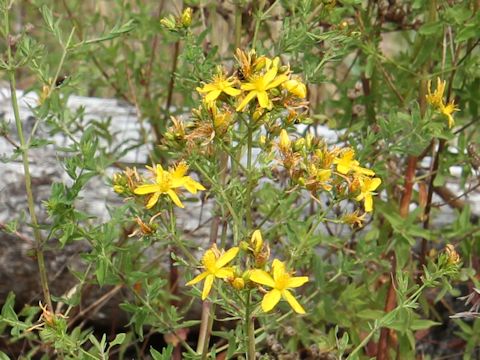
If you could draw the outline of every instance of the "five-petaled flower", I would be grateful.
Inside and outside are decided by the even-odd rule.
[[[375,178],[363,177],[360,181],[360,194],[356,198],[357,202],[358,201],[364,200],[364,206],[365,212],[369,212],[373,211],[373,191],[375,191],[381,183],[381,178]]]
[[[359,166],[359,162],[354,159],[355,151],[350,148],[346,148],[342,153],[340,157],[334,159],[333,163],[337,165],[337,171],[342,174],[346,174],[352,171],[358,174],[366,175],[371,176],[375,175],[374,171]]]
[[[164,170],[160,164],[153,167],[146,166],[155,176],[155,183],[151,184],[144,184],[137,187],[134,191],[135,194],[140,195],[152,194],[145,207],[150,210],[158,201],[160,196],[164,194],[168,195],[177,206],[183,208],[184,206],[178,197],[176,189],[183,187],[192,194],[194,194],[199,190],[205,190],[205,187],[190,177],[185,175],[188,170],[188,166],[185,162],[181,162],[172,170]]]
[[[248,79],[248,82],[241,85],[241,89],[248,92],[236,109],[236,111],[242,111],[251,100],[252,100],[256,97],[261,108],[271,109],[273,105],[268,95],[267,91],[276,87],[288,80],[288,76],[284,74],[277,76],[278,68],[274,63],[264,75],[256,75]]]
[[[261,304],[263,311],[268,312],[274,308],[280,300],[282,298],[288,302],[294,311],[300,314],[304,314],[305,310],[298,302],[288,289],[299,287],[309,281],[308,276],[294,277],[286,271],[284,262],[274,259],[272,265],[273,277],[268,273],[263,270],[257,269],[252,270],[249,277],[251,281],[270,287],[273,289],[266,293]]]
[[[193,285],[205,279],[202,295],[202,300],[205,300],[210,292],[215,278],[225,279],[234,277],[234,271],[232,267],[226,267],[226,265],[235,258],[239,251],[239,247],[234,247],[222,254],[220,252],[214,245],[211,249],[207,250],[204,255],[202,261],[203,267],[205,271],[200,274],[190,281],[185,284],[188,286]]]
[[[205,84],[202,88],[198,87],[196,89],[199,93],[203,94],[207,94],[204,99],[206,103],[210,103],[216,100],[220,96],[222,92],[227,94],[231,96],[236,96],[240,95],[241,91],[233,87],[235,81],[230,78],[226,78],[222,72],[213,77],[213,81],[211,83]]]
[[[451,128],[454,124],[454,120],[452,114],[455,112],[460,110],[455,104],[453,100],[446,104],[443,99],[446,83],[446,81],[441,81],[440,78],[437,78],[437,85],[435,90],[432,94],[431,87],[431,81],[428,82],[428,90],[427,88],[428,93],[426,96],[427,101],[433,106],[441,113],[447,117],[448,121],[448,127]]]

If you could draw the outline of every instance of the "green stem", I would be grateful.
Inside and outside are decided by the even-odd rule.
[[[35,211],[34,199],[32,189],[31,176],[29,166],[29,155],[23,131],[22,123],[20,117],[16,92],[15,66],[11,66],[13,62],[11,48],[8,44],[8,40],[10,31],[9,15],[8,8],[4,8],[5,33],[7,45],[8,67],[8,73],[11,95],[11,103],[13,110],[17,131],[20,142],[20,149],[22,156],[23,165],[25,177],[25,185],[28,207],[31,219],[36,247],[36,256],[39,269],[40,281],[43,293],[44,302],[51,312],[53,309],[48,283],[47,271],[44,258],[42,237],[39,229],[37,217]]]
[[[253,185],[252,180],[252,159],[253,137],[253,125],[251,122],[248,124],[247,133],[247,174],[246,201],[245,208],[246,206],[246,217],[247,229],[250,231],[252,228],[252,194],[253,188],[252,190]],[[249,118],[252,119],[252,117]]]
[[[256,354],[255,345],[255,329],[254,318],[252,315],[251,306],[251,292],[249,291],[247,296],[246,313],[246,321],[247,343],[247,360],[255,360],[255,352]]]

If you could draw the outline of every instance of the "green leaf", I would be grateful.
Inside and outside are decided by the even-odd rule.
[[[424,319],[414,319],[411,324],[410,329],[416,331],[418,330],[427,329],[433,326],[437,326],[442,324],[441,323],[430,320]]]
[[[428,23],[427,23],[421,26],[418,31],[421,34],[426,36],[435,34],[442,33],[443,26],[443,22],[439,21]]]
[[[458,42],[463,42],[472,38],[478,38],[480,35],[480,31],[478,25],[474,24],[470,24],[463,27],[462,27],[455,39]]]
[[[0,351],[0,360],[10,360],[10,359],[4,352]]]
[[[361,311],[356,314],[359,318],[372,320],[376,320],[382,318],[385,314],[385,312],[381,310],[367,309]]]
[[[124,333],[120,333],[118,334],[117,334],[114,340],[110,342],[109,347],[112,347],[116,345],[122,345],[126,337],[126,334]]]
[[[156,360],[170,360],[173,352],[173,345],[169,343],[168,347],[163,349],[161,353],[153,348],[152,346],[150,349],[150,353],[153,359]]]

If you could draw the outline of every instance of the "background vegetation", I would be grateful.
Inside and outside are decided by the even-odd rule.
[[[479,166],[480,11],[478,1],[355,1],[302,0],[290,1],[92,1],[1,1],[1,64],[4,86],[38,95],[38,102],[31,110],[36,120],[32,133],[22,132],[26,120],[15,111],[20,100],[12,96],[13,117],[2,120],[1,134],[10,146],[2,161],[24,164],[27,217],[17,213],[0,224],[3,232],[31,238],[42,291],[31,303],[17,303],[13,292],[4,300],[0,320],[0,359],[27,358],[99,359],[110,358],[251,358],[252,335],[259,359],[345,359],[478,358],[478,299],[479,209],[468,204],[479,183]],[[182,141],[180,121],[188,132],[197,125],[188,120],[208,118],[197,88],[212,81],[219,65],[242,81],[235,55],[238,48],[271,58],[278,56],[307,86],[307,110],[291,119],[279,103],[258,128],[253,123],[254,111],[233,121],[223,137],[189,148]],[[200,291],[183,285],[195,275],[203,253],[214,243],[225,249],[240,245],[247,254],[253,230],[261,229],[272,256],[286,261],[297,273],[309,277],[309,282],[295,292],[308,313],[299,317],[283,301],[274,312],[263,314],[248,303],[262,300],[246,286],[247,304],[233,299],[235,292],[230,288],[200,305]],[[383,180],[374,199],[374,211],[355,224],[345,216],[362,207],[352,199],[313,195],[288,173],[278,155],[280,129],[286,129],[297,149],[308,149],[295,141],[315,134],[319,148],[328,132],[328,147],[354,148],[357,160]],[[161,163],[165,169],[186,158],[194,176],[207,190],[185,202],[186,207],[206,205],[200,226],[192,232],[182,228],[182,209],[176,209],[166,200],[153,212],[138,198],[106,204],[109,211],[107,221],[76,206],[89,182],[98,179],[112,187],[135,177],[121,172],[129,168]],[[138,121],[136,142],[117,146],[111,120],[86,118],[81,110],[75,111],[66,105],[72,94],[119,99],[134,108]],[[44,148],[52,148],[70,181],[53,182],[50,195],[39,208],[34,205],[28,166],[32,155]],[[66,291],[53,292],[44,253],[61,254],[79,242],[87,246],[75,253],[74,284]],[[82,309],[101,311],[107,302],[84,302],[91,287],[118,300],[119,320],[102,329]],[[450,128],[446,114],[426,96],[438,88],[437,77],[447,83],[441,101],[454,103],[459,109]],[[125,160],[125,154],[144,148],[149,155],[135,163]],[[69,139],[68,146],[51,141],[56,134]],[[470,294],[468,307],[457,297]]]

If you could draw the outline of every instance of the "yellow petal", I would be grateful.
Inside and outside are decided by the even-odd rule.
[[[273,274],[273,278],[275,281],[275,282],[279,280],[280,279],[282,279],[286,271],[285,270],[285,264],[277,259],[274,259],[272,264]]]
[[[182,178],[187,172],[189,168],[189,167],[184,161],[180,161],[182,162],[178,163],[173,172],[171,173],[174,178]]]
[[[243,111],[244,107],[257,95],[257,92],[256,91],[252,91],[247,94],[247,95],[238,106],[236,109],[237,113],[239,111]]]
[[[167,193],[170,197],[176,206],[181,207],[179,208],[184,208],[184,205],[183,205],[178,197],[178,195],[171,189],[167,191]]]
[[[210,274],[207,276],[206,276],[204,285],[202,293],[202,300],[205,300],[210,292],[213,284],[214,279],[214,275]]]
[[[207,102],[211,102],[217,99],[221,93],[221,90],[213,90],[206,95],[205,100]]]
[[[217,90],[217,86],[214,84],[207,84],[202,87],[204,88],[201,88],[197,87],[196,90],[201,93],[205,93],[210,92],[216,90]]]
[[[231,96],[237,96],[241,94],[241,91],[238,89],[232,87],[228,87],[223,90],[226,94],[227,94]]]
[[[347,174],[349,172],[350,168],[342,164],[338,163],[337,166],[337,171],[342,174]]]
[[[187,286],[193,285],[203,280],[208,274],[208,272],[202,272],[202,273],[198,275],[193,279],[186,283],[186,287]]]
[[[146,208],[149,209],[153,207],[158,201],[159,198],[161,194],[160,192],[155,192],[150,198],[147,204],[146,203]]]
[[[281,296],[281,292],[277,289],[273,289],[265,295],[262,301],[261,305],[264,312],[268,312],[274,308],[278,303],[280,300]]]
[[[215,253],[211,248],[204,253],[202,260],[202,263],[205,269],[212,273],[214,273],[216,268],[215,267],[216,258]]]
[[[381,183],[381,179],[379,178],[373,178],[369,183],[368,189],[369,191],[373,191],[376,190]]]
[[[368,194],[365,194],[364,207],[366,212],[372,212],[373,210],[373,199],[371,194],[370,193],[366,193]]]
[[[259,269],[255,269],[251,271],[250,270],[249,278],[250,280],[255,282],[259,284],[265,285],[271,287],[275,287],[275,283],[271,275],[264,271]]]
[[[265,108],[269,108],[270,102],[270,100],[266,91],[258,91],[257,94],[257,96],[260,107]]]
[[[229,250],[219,257],[215,264],[216,268],[219,269],[226,265],[228,263],[235,258],[239,251],[239,247],[234,247],[230,249]]]
[[[372,170],[365,168],[357,166],[355,168],[355,172],[369,176],[371,176],[375,175],[375,172]]]
[[[201,184],[189,177],[186,177],[185,181],[184,186],[190,193],[195,194],[197,193],[197,190],[201,190],[202,191],[206,189]]]
[[[272,81],[275,77],[278,71],[278,68],[274,66],[274,67],[267,71],[263,77],[264,84],[268,85],[268,84],[272,82]]]
[[[301,314],[305,314],[305,310],[304,309],[298,302],[292,294],[287,290],[283,290],[281,293],[282,297],[288,302],[295,312]]]
[[[160,187],[156,184],[147,184],[143,185],[138,186],[140,187],[135,188],[134,193],[138,195],[142,195],[146,194],[153,193],[160,191]]]
[[[284,75],[280,75],[272,82],[266,87],[266,90],[274,88],[278,86],[284,82],[288,80],[288,76]]]
[[[291,277],[287,282],[286,288],[294,288],[302,286],[304,284],[309,281],[309,278],[307,276],[304,276],[300,277]]]
[[[220,269],[215,272],[215,277],[223,279],[228,278],[234,277],[234,273],[233,268],[229,267],[225,267],[225,268]]]

